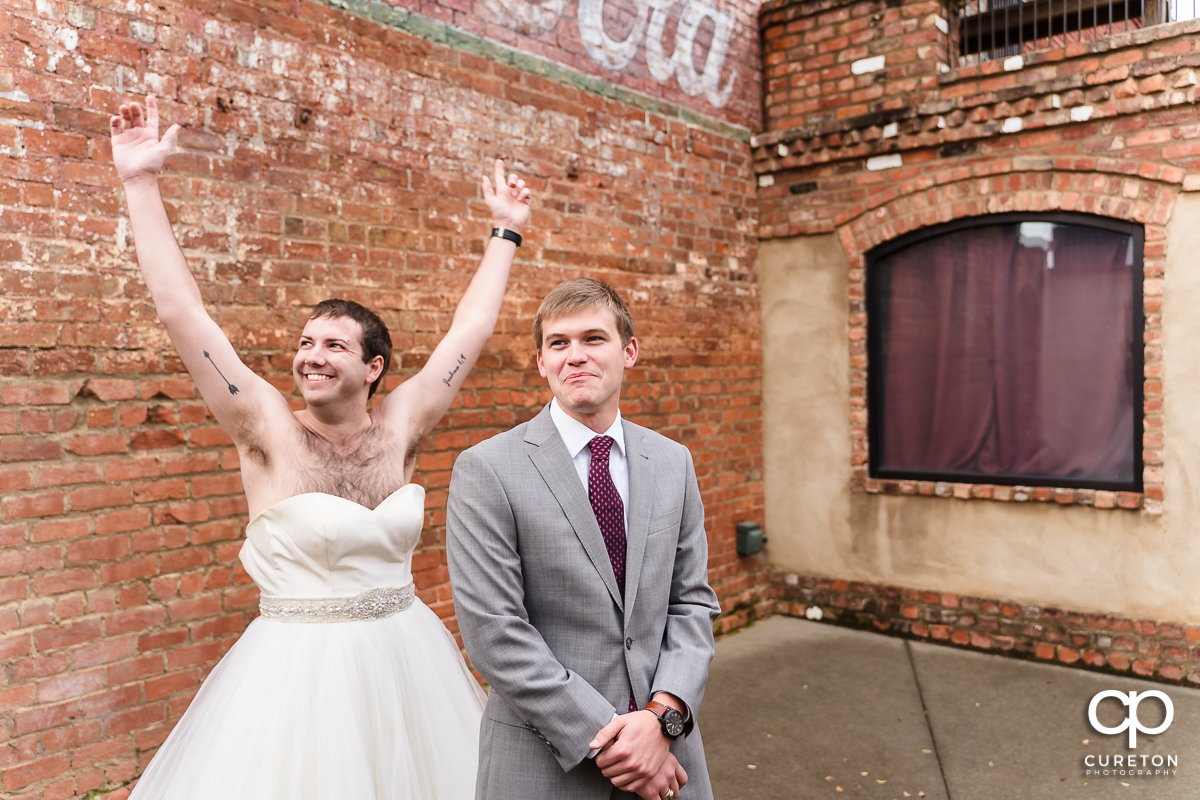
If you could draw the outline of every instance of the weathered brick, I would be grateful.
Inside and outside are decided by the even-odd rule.
[[[27,494],[5,497],[0,503],[5,515],[9,519],[50,516],[64,513],[66,496],[64,492],[43,492],[45,493]]]
[[[98,465],[93,463],[75,463],[71,464],[50,465],[37,468],[35,472],[38,487],[44,487],[99,482],[104,480]]]
[[[90,521],[87,517],[65,518],[42,519],[34,524],[31,530],[31,541],[36,542],[42,542],[63,539],[84,537],[90,535]]]
[[[0,691],[0,711],[6,712],[26,706],[32,705],[36,699],[36,690],[34,686],[29,684],[6,689]]]
[[[100,762],[107,761],[125,756],[133,756],[132,743],[126,738],[120,738],[78,748],[72,755],[72,768],[79,769]]]
[[[163,657],[159,654],[152,654],[126,661],[108,667],[108,683],[114,686],[143,678],[147,676],[159,674],[163,671]],[[147,699],[154,699],[152,696]]]
[[[101,633],[100,626],[100,620],[93,618],[42,629],[38,631],[35,636],[38,650],[44,652],[60,648],[80,644],[100,638]]]
[[[13,731],[19,735],[55,727],[65,724],[78,716],[78,704],[75,700],[53,705],[44,705],[31,709],[18,712],[14,715]]]
[[[70,659],[67,653],[58,653],[51,655],[41,655],[16,661],[11,664],[8,671],[11,679],[15,682],[64,673],[70,666]]]
[[[38,739],[43,752],[50,753],[74,748],[95,741],[102,736],[102,726],[98,721],[87,720],[75,724],[45,731],[38,735]]]
[[[147,700],[163,699],[179,692],[194,691],[199,685],[203,673],[198,669],[191,669],[175,672],[155,678],[148,678],[144,683]]]
[[[72,395],[71,387],[68,383],[59,381],[51,382],[43,381],[14,383],[0,387],[0,403],[7,405],[25,406],[63,404],[70,402]]]
[[[114,712],[105,719],[105,732],[107,736],[114,737],[164,720],[166,716],[166,708],[164,703],[151,703],[140,707]]]
[[[139,507],[114,512],[98,514],[94,517],[96,535],[102,535],[139,530],[148,526],[151,521],[151,515],[149,509]]]
[[[46,574],[39,574],[34,577],[34,588],[37,593],[44,596],[92,588],[95,584],[95,571],[90,568],[81,568]]]
[[[0,462],[12,462],[54,460],[61,457],[62,447],[58,441],[47,439],[27,438],[23,439],[6,439],[0,440]]]
[[[132,400],[136,395],[136,385],[134,381],[123,379],[89,379],[84,386],[82,392],[106,402],[125,400]]]
[[[142,694],[141,687],[136,684],[129,684],[110,688],[104,692],[85,698],[79,703],[84,717],[103,717],[118,709],[129,709],[142,703]],[[107,730],[105,735],[112,735]]]
[[[136,641],[131,635],[121,637],[105,639],[80,646],[73,651],[73,663],[76,668],[84,668],[109,663],[134,656],[137,652]],[[110,634],[114,632],[109,624],[105,626]]]
[[[130,552],[130,544],[128,538],[124,536],[111,536],[107,537],[94,537],[70,543],[67,547],[66,560],[68,564],[84,564],[99,561],[112,561],[126,557]]]
[[[14,792],[35,783],[48,780],[64,773],[69,769],[69,760],[65,754],[55,754],[28,763],[4,769],[0,775],[6,792]]]
[[[106,683],[103,670],[96,669],[87,671],[76,671],[63,676],[48,679],[38,682],[37,687],[38,701],[42,703],[53,702],[86,694],[96,691],[103,687]]]
[[[157,606],[147,606],[147,607],[131,609],[111,614],[105,618],[105,630],[110,636],[125,633],[134,633],[155,628],[165,623],[167,616],[164,608]]]
[[[70,437],[64,440],[64,444],[67,450],[80,456],[90,456],[106,454],[123,453],[128,449],[123,435],[116,433],[108,434],[89,434]]]

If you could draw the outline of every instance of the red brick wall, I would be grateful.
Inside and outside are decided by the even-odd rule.
[[[277,3],[163,3],[152,19],[135,19],[116,3],[88,7],[51,0],[10,0],[0,22],[0,557],[0,797],[52,799],[117,787],[137,775],[212,667],[256,613],[256,593],[236,559],[245,518],[236,453],[206,411],[165,337],[135,265],[120,189],[108,160],[107,114],[136,93],[157,92],[165,119],[189,125],[161,183],[172,219],[210,308],[247,363],[290,394],[290,354],[307,306],[331,294],[351,297],[379,310],[394,332],[398,355],[388,389],[416,370],[440,336],[481,252],[488,219],[475,185],[481,166],[499,153],[521,170],[535,191],[534,220],[516,266],[496,334],[445,421],[423,446],[415,479],[428,487],[427,526],[413,565],[419,594],[454,626],[443,549],[445,491],[456,452],[535,414],[549,396],[532,360],[529,324],[542,294],[562,279],[587,273],[613,282],[631,302],[643,347],[641,365],[629,376],[623,412],[692,447],[706,504],[713,578],[731,607],[755,580],[734,551],[734,522],[762,519],[755,191],[748,145],[712,119],[686,125],[669,105],[653,113],[580,89],[571,75],[543,77],[306,0]]]
[[[906,108],[936,86],[939,69],[945,69],[949,59],[946,36],[938,29],[938,18],[945,22],[945,3],[927,0],[899,3],[880,0],[770,0],[760,9],[763,45],[765,130],[772,131],[808,127],[838,129],[840,122],[875,114],[885,118]],[[883,58],[882,68],[856,72],[855,62]]]

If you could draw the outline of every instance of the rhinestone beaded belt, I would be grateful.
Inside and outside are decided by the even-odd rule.
[[[260,614],[263,618],[286,622],[310,622],[315,623],[376,620],[388,617],[407,609],[414,601],[414,585],[410,584],[401,588],[376,588],[349,598],[294,598],[260,597]]]

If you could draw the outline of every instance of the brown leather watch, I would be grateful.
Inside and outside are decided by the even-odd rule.
[[[684,719],[682,713],[662,703],[655,701],[649,701],[642,710],[647,710],[654,714],[659,720],[663,735],[672,740],[677,739],[682,733],[684,729]]]

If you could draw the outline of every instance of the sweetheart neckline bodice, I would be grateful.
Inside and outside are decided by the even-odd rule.
[[[419,544],[425,520],[423,485],[409,482],[391,493],[373,509],[346,498],[324,492],[306,492],[283,499],[258,514],[246,527],[246,538],[239,555],[243,567],[265,597],[288,598],[350,597],[375,588],[402,588],[412,582],[412,552]]]

